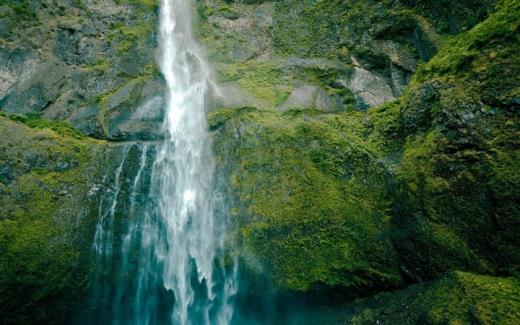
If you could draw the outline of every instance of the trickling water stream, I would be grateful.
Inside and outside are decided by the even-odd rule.
[[[161,4],[159,33],[161,56],[159,64],[167,85],[164,129],[165,139],[158,145],[136,144],[125,147],[122,160],[114,175],[112,189],[100,206],[99,220],[93,247],[97,272],[93,299],[105,309],[104,321],[125,324],[154,324],[158,323],[187,324],[229,324],[234,310],[230,300],[236,292],[236,263],[232,261],[223,266],[224,243],[227,226],[226,214],[221,196],[215,191],[214,164],[206,119],[206,101],[210,75],[208,67],[192,34],[191,0],[162,0]]]

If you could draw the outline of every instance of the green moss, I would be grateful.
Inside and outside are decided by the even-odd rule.
[[[282,67],[276,64],[270,63],[260,63],[253,61],[249,61],[239,64],[237,71],[241,76],[238,82],[243,88],[249,91],[258,98],[268,103],[271,107],[275,107],[281,103],[289,94],[289,90],[291,86],[292,82],[286,75]],[[279,87],[284,85],[286,88]],[[273,86],[278,85],[278,87]]]
[[[216,135],[216,153],[235,194],[234,214],[238,223],[245,256],[250,261],[259,258],[279,288],[306,291],[321,285],[353,289],[389,287],[400,284],[398,268],[412,281],[436,278],[452,270],[465,270],[477,272],[517,272],[520,242],[514,235],[520,225],[514,216],[519,214],[518,154],[518,118],[515,112],[519,86],[518,38],[518,3],[503,0],[491,16],[470,30],[458,36],[444,36],[440,52],[428,63],[422,64],[402,99],[367,111],[320,115],[313,111],[278,113],[247,108],[240,110],[225,109],[211,114],[210,124]],[[338,69],[305,68],[285,69],[283,74],[267,64],[247,61],[240,64],[226,64],[219,68],[222,79],[239,83],[253,93],[275,104],[272,84],[295,87],[298,79],[317,84],[334,94],[333,80],[337,78]],[[410,29],[428,22],[414,10],[401,8],[394,12],[352,2],[341,9],[353,8],[347,17],[351,23],[365,7],[369,20],[380,16],[384,23],[377,26],[375,33],[391,34],[405,43]],[[302,53],[306,56],[321,55],[319,51],[329,52],[334,47],[316,47],[316,53],[301,52],[298,46],[308,47],[288,28],[292,38],[283,36],[289,43],[275,44],[280,54]],[[307,8],[319,9],[327,4],[320,3],[295,6],[296,12],[306,12],[295,28],[301,30],[307,16],[320,15]],[[373,54],[359,54],[363,47],[344,48],[364,58]],[[397,18],[398,24],[384,25]],[[359,26],[352,22],[350,31]],[[281,9],[288,3],[277,3]],[[380,264],[371,257],[378,256]],[[379,253],[391,258],[380,258]]]
[[[515,113],[514,94],[520,83],[519,74],[520,62],[515,54],[520,47],[518,5],[516,1],[502,1],[494,14],[465,34],[452,38],[430,62],[420,68],[401,102],[400,115],[403,136],[408,136],[397,172],[397,180],[401,187],[397,199],[395,223],[404,231],[398,247],[412,268],[420,270],[421,276],[432,278],[451,268],[484,271],[496,270],[514,272],[520,259],[519,242],[512,233],[519,231],[520,224],[511,216],[519,212],[517,201],[520,197],[518,178],[513,176],[520,167],[515,162],[519,155],[518,133],[519,129],[518,117]]]
[[[229,64],[222,63],[217,65],[217,69],[219,80],[223,82],[232,82],[236,83],[253,95],[269,107],[275,107],[279,105],[289,96],[293,86],[294,80],[292,76],[287,74],[287,72],[282,65],[272,62],[258,62],[254,60],[249,60],[244,62]]]
[[[498,5],[499,10],[483,22],[479,24],[462,36],[452,38],[447,40],[440,53],[427,65],[417,72],[417,81],[423,81],[436,76],[447,75],[454,75],[462,77],[472,77],[476,75],[485,75],[490,72],[485,70],[493,69],[496,73],[498,68],[502,71],[501,78],[514,78],[514,72],[505,71],[502,65],[507,64],[515,69],[519,66],[517,56],[511,54],[517,52],[520,46],[518,33],[520,24],[519,4],[515,1],[501,1]],[[499,44],[508,44],[503,48]],[[498,79],[492,75],[491,79]]]
[[[417,31],[421,31],[425,35],[428,42],[435,41],[436,36],[434,31],[428,28],[429,24],[424,16],[434,18],[427,10],[422,10],[418,5],[388,1],[368,2],[355,0],[347,1],[282,1],[276,3],[274,13],[273,44],[277,55],[294,55],[306,57],[327,57],[332,59],[339,55],[340,60],[343,52],[343,58],[349,60],[344,55],[344,49],[356,51],[363,47],[376,45],[367,40],[367,36],[375,40],[382,39],[391,39],[405,46],[410,48],[410,53],[422,54],[417,41]],[[433,22],[437,25],[453,18],[453,16],[444,15]],[[473,4],[464,3],[459,6],[461,11],[470,11]],[[477,22],[484,18],[486,14],[478,15]],[[446,31],[440,27],[440,31]]]
[[[35,5],[29,1],[25,0],[13,1],[8,1],[2,0],[0,2],[0,6],[5,5],[15,12],[15,17],[11,17],[22,21],[26,21],[37,20],[37,15],[33,7]]]
[[[383,324],[489,324],[515,324],[520,322],[520,282],[516,278],[496,277],[459,272],[454,272],[439,280],[431,283],[416,285],[399,292],[384,294],[358,302],[351,307],[353,315],[348,316],[346,322],[353,324],[372,324],[376,322]]]
[[[26,120],[27,126],[0,117],[0,129],[11,136],[0,140],[0,162],[8,171],[7,177],[3,175],[0,182],[7,185],[0,194],[0,204],[3,208],[0,220],[0,298],[2,319],[7,322],[34,322],[47,320],[55,313],[63,312],[79,299],[85,286],[84,280],[88,272],[88,267],[83,260],[89,253],[88,247],[82,247],[77,236],[81,232],[88,237],[91,230],[82,229],[84,220],[77,215],[89,210],[89,201],[84,199],[87,188],[86,181],[96,173],[91,161],[99,142],[78,137],[75,133],[61,132],[61,127],[54,131],[44,122],[34,118]]]
[[[422,15],[432,20],[439,31],[446,33],[459,33],[462,31],[470,29],[479,22],[485,19],[492,10],[493,1],[483,0],[472,1],[466,0],[455,3],[443,0],[434,2],[426,0],[413,1],[409,0],[404,0],[403,4],[413,9]]]
[[[105,58],[104,58],[93,64],[87,65],[84,68],[90,71],[98,72],[103,73],[107,71],[111,68],[109,60],[108,60]]]
[[[115,2],[119,4],[129,4],[143,6],[143,7],[148,9],[149,10],[158,10],[160,2],[160,0],[116,0]]]
[[[221,127],[229,120],[233,118],[241,115],[242,113],[247,112],[257,111],[257,109],[252,107],[243,107],[241,108],[230,108],[215,110],[211,111],[208,115],[208,125],[211,130],[215,130]]]
[[[79,139],[83,138],[83,135],[78,131],[74,129],[71,125],[66,122],[59,120],[49,120],[41,118],[40,114],[36,113],[30,113],[28,114],[22,114],[10,115],[9,118],[13,121],[23,123],[32,128],[47,128],[52,130],[61,135],[67,136]]]
[[[108,39],[112,41],[117,43],[117,48],[118,54],[123,54],[141,45],[141,43],[154,31],[152,25],[139,18],[135,23],[130,26],[120,22],[116,24],[113,29],[108,36]]]
[[[209,124],[216,130],[217,156],[223,170],[229,170],[228,179],[236,196],[235,219],[239,226],[245,256],[258,256],[268,268],[274,282],[281,290],[287,289],[305,291],[318,286],[341,287],[350,289],[392,287],[401,282],[387,232],[391,220],[385,212],[388,203],[385,197],[384,185],[385,171],[377,164],[377,154],[366,149],[355,134],[351,136],[340,131],[347,131],[349,115],[335,115],[344,124],[324,115],[292,112],[282,115],[269,111],[247,109],[213,112]],[[232,135],[238,128],[239,134]]]
[[[121,68],[129,65],[134,58],[137,52],[142,59],[147,57],[149,49],[156,46],[155,31],[156,16],[158,13],[159,0],[119,0],[118,3],[123,4],[127,4],[134,7],[135,17],[128,22],[118,21],[112,23],[106,37],[107,42],[110,43],[110,53],[114,48],[117,55],[109,56],[84,67],[88,71],[100,73],[116,72],[124,79],[130,79],[149,74],[157,74],[157,68],[150,54],[146,62],[132,63],[137,66],[133,68],[135,72],[130,73],[128,68]]]
[[[512,266],[511,259],[518,258],[517,241],[511,238],[510,231],[496,226],[495,221],[504,218],[494,210],[499,207],[507,216],[517,210],[516,198],[519,192],[508,191],[509,203],[495,201],[494,197],[506,189],[491,188],[487,185],[491,178],[502,178],[495,170],[495,166],[500,165],[502,171],[516,166],[502,163],[502,159],[509,161],[518,155],[517,150],[496,147],[493,149],[483,142],[485,137],[477,131],[473,134],[463,132],[459,133],[452,129],[446,132],[432,131],[426,134],[420,134],[409,138],[404,148],[404,155],[398,169],[397,177],[399,182],[404,182],[406,196],[397,199],[409,206],[410,212],[401,211],[396,222],[400,225],[406,224],[410,227],[408,240],[414,242],[413,246],[403,247],[414,265],[420,264],[422,268],[430,278],[444,272],[448,266],[474,270],[489,270],[489,264],[502,267],[506,265]],[[508,246],[507,253],[495,255],[495,250],[499,250],[502,245]],[[483,118],[479,127],[490,128],[489,120]],[[505,182],[511,186],[515,182],[514,178]],[[510,134],[507,129],[495,129]],[[497,155],[496,149],[503,155]],[[502,208],[505,203],[507,208]]]

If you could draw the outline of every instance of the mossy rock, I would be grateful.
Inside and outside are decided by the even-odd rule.
[[[10,136],[0,138],[0,204],[2,208],[0,215],[0,318],[7,323],[27,323],[46,322],[52,319],[57,321],[68,314],[83,296],[90,267],[90,247],[97,216],[97,194],[88,195],[92,187],[99,182],[105,167],[104,162],[109,151],[105,143],[83,138],[74,130],[62,123],[20,117],[12,119],[24,121],[27,125],[0,116],[0,132]]]
[[[306,291],[320,286],[349,288],[353,290],[390,288],[399,285],[401,281],[389,235],[390,218],[385,211],[389,207],[385,192],[386,171],[377,154],[364,145],[354,132],[349,136],[347,127],[350,123],[348,115],[326,116],[311,112],[306,114],[292,111],[285,114],[248,108],[239,110],[225,110],[212,112],[210,123],[215,130],[216,153],[219,165],[229,182],[236,200],[232,210],[234,219],[239,227],[239,239],[242,243],[242,256],[254,274],[263,271],[254,269],[254,259],[260,259],[278,290]]]
[[[400,185],[394,220],[403,232],[397,246],[409,267],[420,277],[433,278],[453,267],[466,270],[516,272],[520,258],[520,242],[514,234],[520,231],[519,215],[520,185],[518,176],[520,147],[518,140],[520,127],[514,95],[520,84],[520,61],[515,54],[520,47],[520,4],[515,1],[503,1],[494,14],[468,32],[449,41],[436,57],[418,71],[409,89],[401,101],[401,114],[402,136],[406,138],[402,158],[397,171],[397,181]]]
[[[369,299],[359,301],[351,306],[346,323],[359,325],[364,324],[484,324],[516,324],[520,322],[520,280],[512,277],[497,277],[460,272],[453,272],[439,280],[429,283],[415,285],[398,292],[381,294]]]
[[[516,272],[519,259],[518,216],[520,198],[518,188],[518,122],[514,97],[519,86],[518,74],[514,73],[520,65],[513,53],[518,46],[518,4],[513,1],[502,1],[491,16],[466,33],[450,39],[430,62],[421,66],[402,100],[365,112],[322,115],[312,111],[281,114],[249,108],[215,111],[209,118],[215,132],[217,157],[235,195],[234,215],[239,226],[245,257],[252,261],[258,258],[279,288],[304,291],[322,286],[356,289],[381,288],[402,284],[401,274],[409,281],[431,280],[456,269],[477,272]],[[380,252],[386,257],[375,262],[371,259]],[[363,249],[363,244],[370,248],[370,254]],[[364,242],[359,238],[371,238]]]

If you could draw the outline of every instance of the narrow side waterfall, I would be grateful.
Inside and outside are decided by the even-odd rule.
[[[166,82],[164,130],[164,140],[157,143],[134,143],[123,146],[121,159],[114,175],[108,175],[105,180],[106,193],[101,199],[93,251],[95,268],[92,300],[95,322],[119,324],[230,324],[233,314],[232,299],[237,290],[236,262],[229,258],[224,259],[228,220],[224,202],[214,178],[214,163],[211,140],[206,119],[206,103],[210,77],[210,71],[202,53],[192,34],[192,13],[191,0],[161,0],[159,38],[161,52],[159,65]]]

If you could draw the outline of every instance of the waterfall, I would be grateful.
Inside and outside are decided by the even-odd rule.
[[[208,65],[192,34],[192,13],[191,0],[161,0],[159,38],[161,54],[159,65],[166,82],[164,130],[164,140],[151,144],[130,144],[123,147],[123,156],[115,174],[106,178],[112,180],[114,188],[101,198],[100,211],[93,248],[96,267],[93,303],[100,312],[94,312],[95,323],[137,324],[230,324],[233,314],[232,299],[237,290],[236,263],[232,258],[224,258],[228,223],[225,205],[215,183],[212,145],[206,118],[206,100],[211,77]]]
[[[164,262],[163,278],[165,288],[174,292],[176,301],[173,316],[174,321],[183,324],[190,323],[190,313],[198,312],[195,318],[197,322],[211,323],[216,320],[221,323],[229,323],[228,302],[223,300],[231,289],[223,271],[215,269],[217,254],[222,254],[223,250],[225,229],[225,220],[217,218],[215,196],[212,189],[214,165],[206,117],[206,101],[210,76],[209,69],[192,34],[192,9],[190,0],[163,0],[161,4],[160,29],[160,41],[162,53],[160,67],[167,84],[165,128],[168,136],[157,157],[156,164],[160,192],[159,211],[167,230],[165,245],[160,255]],[[197,284],[204,284],[204,295],[197,291]],[[224,283],[224,287],[217,287],[217,280]]]

